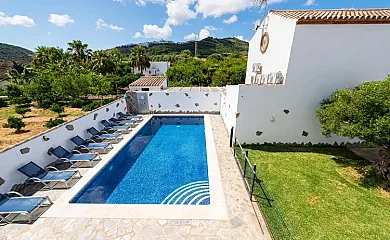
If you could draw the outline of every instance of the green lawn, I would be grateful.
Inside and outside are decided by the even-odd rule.
[[[258,177],[265,182],[282,214],[287,221],[292,232],[296,239],[390,239],[390,193],[382,189],[383,184],[380,179],[373,173],[369,162],[355,155],[346,149],[342,148],[309,148],[305,147],[247,146],[250,160],[257,165]],[[269,221],[275,232],[281,230],[275,225],[275,217],[268,207],[258,184],[254,190],[265,216],[269,216]]]

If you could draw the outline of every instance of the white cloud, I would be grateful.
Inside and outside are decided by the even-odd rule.
[[[47,32],[47,35],[51,35],[52,33],[51,32]]]
[[[26,27],[31,27],[35,25],[35,23],[33,19],[28,17],[29,16],[15,15],[12,17],[7,16],[5,13],[1,12],[0,13],[0,26],[11,25],[16,25]]]
[[[246,39],[244,39],[244,37],[240,35],[236,36],[233,36],[236,38],[240,40],[248,42],[248,40]]]
[[[121,4],[125,5],[125,0],[112,0],[115,2],[121,3]]]
[[[311,6],[315,4],[315,0],[307,0],[305,4],[303,5],[307,6]]]
[[[162,39],[167,38],[172,35],[172,30],[169,24],[165,24],[162,28],[160,28],[156,25],[149,25],[145,24],[144,26],[143,24],[143,36],[146,38],[151,38]]]
[[[189,41],[198,39],[198,35],[194,33],[191,33],[191,34],[184,36],[184,40],[189,40]]]
[[[232,16],[228,19],[223,20],[223,23],[227,24],[231,24],[238,21],[238,17],[235,15]]]
[[[199,35],[199,40],[202,40],[210,36],[210,32],[209,31],[205,29],[201,29]]]
[[[203,28],[209,31],[216,31],[219,29],[214,27],[214,26],[206,26]]]
[[[140,38],[144,36],[140,33],[140,32],[136,32],[133,36],[133,38]]]
[[[66,14],[62,15],[54,14],[50,14],[48,21],[53,24],[60,27],[66,26],[65,25],[70,23],[74,23],[74,21],[70,16]]]
[[[190,9],[190,6],[196,1],[194,0],[172,0],[167,3],[166,6],[167,9],[166,12],[168,16],[167,23],[174,26],[181,25],[185,24],[188,20],[195,19],[197,15],[194,11]]]
[[[105,23],[105,21],[101,19],[98,19],[96,23],[96,28],[99,29],[109,29],[117,31],[123,31],[124,29],[124,28],[110,24]]]
[[[155,3],[159,4],[163,4],[169,1],[170,0],[135,0],[135,3],[139,6],[146,6],[147,2]],[[115,0],[118,1],[125,1],[123,0]]]
[[[184,40],[202,40],[208,37],[212,36],[212,34],[213,32],[219,30],[213,26],[205,26],[204,28],[200,30],[199,34],[192,33],[188,35],[184,36]]]
[[[249,0],[198,0],[198,1],[195,7],[197,13],[202,14],[204,18],[211,17],[212,17],[216,18],[221,16],[224,14],[234,14],[245,9],[250,7],[253,6],[253,1]]]

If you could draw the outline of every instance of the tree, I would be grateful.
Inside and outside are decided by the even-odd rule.
[[[136,67],[142,74],[145,69],[150,67],[150,59],[146,52],[146,49],[142,46],[137,46],[131,50],[130,59],[133,63],[135,68]]]
[[[115,71],[115,65],[111,58],[109,56],[106,51],[98,50],[93,53],[91,61],[92,65],[92,68],[94,71],[103,75],[106,75],[107,73],[111,73]]]
[[[16,105],[15,112],[18,114],[22,115],[23,118],[25,118],[25,114],[28,112],[32,112],[31,111],[30,107],[25,106],[21,105],[18,105],[17,107]]]
[[[90,56],[91,51],[92,50],[88,49],[88,44],[81,43],[83,42],[79,40],[74,40],[70,43],[68,43],[68,52],[72,54],[72,55],[76,61],[80,62],[85,59],[89,54]]]
[[[7,123],[2,126],[5,128],[12,128],[16,129],[15,132],[16,133],[20,133],[21,128],[25,127],[25,123],[23,122],[21,118],[13,117],[12,116],[8,118]]]
[[[50,109],[54,112],[55,112],[59,115],[57,116],[60,117],[60,115],[63,111],[64,113],[64,107],[56,103],[54,103],[51,107]]]
[[[13,83],[10,83],[5,85],[5,91],[7,95],[10,99],[15,98],[22,96],[23,92],[23,91],[22,87],[18,85]]]
[[[207,60],[214,61],[221,61],[225,58],[220,54],[214,53],[215,54],[211,54],[207,59]]]
[[[335,134],[350,138],[358,138],[369,144],[381,147],[380,155],[382,159],[378,162],[374,163],[374,167],[378,170],[390,181],[390,100],[389,96],[390,90],[390,76],[383,81],[371,82],[366,82],[359,85],[352,89],[345,89],[339,90],[334,93],[327,99],[322,102],[320,107],[315,111],[322,128],[322,132],[326,137]]]

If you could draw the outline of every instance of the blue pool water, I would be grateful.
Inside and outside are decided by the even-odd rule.
[[[116,154],[112,159],[71,201],[71,203],[117,204],[179,204],[206,205],[210,203],[210,199],[204,122],[203,117],[190,117],[156,116],[143,126],[133,139]]]

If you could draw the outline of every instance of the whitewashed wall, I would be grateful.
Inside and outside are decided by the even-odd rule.
[[[261,73],[274,73],[281,71],[284,77],[286,78],[291,49],[293,41],[295,28],[295,20],[289,20],[273,14],[269,14],[268,25],[263,32],[261,28],[257,30],[252,39],[249,41],[249,46],[246,77],[245,84],[251,84],[251,76],[256,76],[252,71],[252,67],[253,63],[261,63],[263,72]],[[267,50],[263,55],[260,50],[260,43],[264,31],[269,32],[269,45]],[[262,26],[267,25],[263,23]]]
[[[220,114],[222,117],[226,127],[229,132],[230,132],[231,127],[235,128],[236,124],[236,118],[238,99],[239,87],[240,86],[236,85],[234,86],[226,86],[226,90],[223,94],[222,92],[221,101],[221,110]]]
[[[75,146],[69,139],[77,135],[87,139],[92,136],[85,130],[91,127],[95,127],[99,130],[103,128],[100,121],[104,119],[108,119],[118,112],[125,112],[126,105],[124,100],[121,99],[87,114],[75,120],[68,122],[53,129],[45,132],[35,137],[28,141],[24,142],[9,149],[6,149],[0,152],[0,176],[5,180],[4,184],[0,186],[0,192],[4,192],[9,191],[12,186],[16,183],[22,183],[27,178],[17,170],[20,167],[31,161],[33,161],[42,167],[57,159],[56,157],[47,155],[48,149],[60,145],[69,150],[73,149]],[[70,124],[74,126],[74,130],[70,131],[65,128],[65,126]],[[25,154],[21,154],[20,149],[29,148],[29,152]],[[49,137],[48,141],[43,140],[43,136]],[[98,114],[95,121],[94,118],[94,114]]]
[[[202,112],[219,113],[221,106],[221,92],[148,92],[149,112],[182,112],[184,113],[189,112],[191,113]]]
[[[237,121],[236,134],[240,141],[250,143],[277,142],[310,142],[314,143],[323,142],[331,143],[348,141],[348,139],[335,136],[331,138],[322,137],[319,123],[315,115],[315,109],[319,107],[322,100],[328,97],[336,90],[348,87],[353,87],[365,81],[383,80],[390,72],[390,67],[388,59],[390,55],[390,45],[386,39],[390,39],[390,25],[300,25],[296,27],[287,73],[285,86],[248,86],[240,85],[238,100],[238,111],[240,115]],[[303,131],[309,132],[307,137],[302,136]],[[263,132],[260,136],[256,136],[256,131]],[[288,114],[284,114],[283,110],[289,110]],[[274,55],[275,59],[279,59],[279,55]],[[274,39],[270,38],[271,43]],[[273,117],[274,121],[269,120]]]

